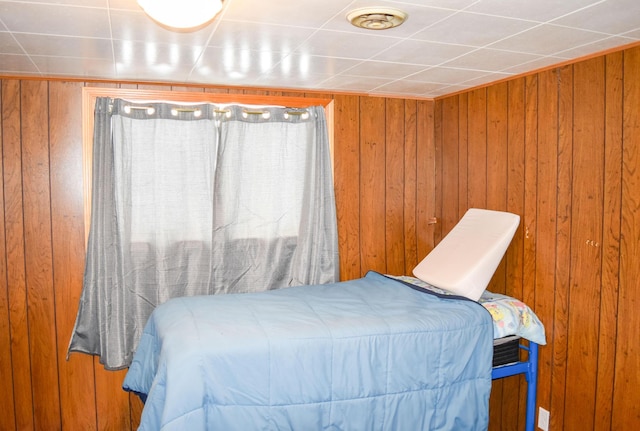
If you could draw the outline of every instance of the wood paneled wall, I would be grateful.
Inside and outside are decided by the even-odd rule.
[[[550,411],[550,430],[627,430],[640,428],[640,346],[640,190],[640,48],[633,48],[437,100],[433,111],[437,170],[436,189],[438,216],[442,218],[440,238],[469,207],[475,206],[515,212],[522,216],[520,228],[490,288],[523,299],[530,304],[546,326],[548,345],[540,349],[538,404]],[[523,429],[524,395],[520,387],[522,376],[494,384],[491,403],[491,429],[512,430]]]
[[[0,430],[132,430],[136,428],[141,410],[140,402],[120,389],[125,372],[106,372],[94,357],[75,353],[67,360],[66,351],[75,319],[82,282],[85,249],[84,238],[82,142],[82,88],[86,85],[154,90],[214,92],[285,96],[334,98],[334,162],[342,279],[358,278],[369,269],[400,274],[410,270],[433,246],[435,226],[426,224],[435,211],[435,194],[433,112],[435,102],[325,94],[304,94],[216,88],[172,87],[162,85],[100,84],[24,79],[2,79],[0,83],[0,148],[2,156],[0,202],[0,381],[3,391],[0,401]]]

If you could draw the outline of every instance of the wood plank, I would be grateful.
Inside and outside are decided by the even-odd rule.
[[[538,130],[537,125],[538,117],[538,75],[525,77],[525,148],[524,207],[523,217],[520,221],[524,224],[525,254],[523,277],[523,300],[529,304],[533,304],[535,299],[535,256],[537,227],[536,223],[537,205],[537,174]]]
[[[487,166],[486,171],[486,209],[505,211],[507,206],[507,191],[508,162],[507,141],[508,137],[507,118],[507,105],[508,87],[506,83],[501,83],[487,88],[487,117],[486,126],[487,130],[486,159]],[[496,270],[487,288],[493,292],[504,293],[506,288],[506,276],[505,259],[503,259]]]
[[[487,140],[486,147],[486,208],[496,210],[506,211],[507,199],[507,175],[508,169],[507,154],[507,105],[508,87],[506,83],[488,87],[486,97],[487,114],[486,127]],[[501,429],[504,415],[509,413],[503,411],[504,398],[508,396],[504,392],[505,381],[501,379],[493,382],[490,403],[490,422],[495,429]],[[506,259],[503,259],[491,279],[487,289],[493,292],[504,293],[506,281]]]
[[[469,161],[467,170],[468,172],[468,203],[469,207],[482,208],[486,208],[487,204],[487,92],[486,87],[469,92],[468,111],[469,115],[468,120],[468,153]]]
[[[133,430],[131,416],[131,411],[136,411],[130,407],[129,394],[122,389],[122,383],[126,374],[126,370],[116,371],[106,371],[99,362],[97,357],[94,357],[95,380],[96,394],[97,429],[105,431]]]
[[[572,395],[566,400],[564,427],[568,429],[592,429],[594,421],[598,344],[598,323],[600,306],[602,222],[604,147],[604,58],[597,58],[574,65],[574,142],[580,145],[573,145],[573,156],[571,256],[570,298],[566,393]]]
[[[385,101],[385,169],[383,174],[385,178],[385,186],[384,199],[386,208],[385,215],[386,269],[386,273],[398,275],[404,274],[405,265],[404,244],[404,177],[403,173],[404,169],[404,100],[388,97]]]
[[[414,267],[418,264],[417,239],[417,208],[418,200],[416,183],[417,179],[417,135],[416,131],[417,123],[417,105],[415,101],[411,100],[405,100],[405,126],[404,161],[404,221],[405,267],[404,274],[411,275]]]
[[[385,190],[385,123],[385,102],[383,98],[365,97],[360,99],[360,229],[361,271],[362,275],[370,270],[381,272],[386,272],[385,216],[385,199],[383,198]]]
[[[80,297],[84,267],[85,245],[82,185],[83,174],[82,135],[82,112],[81,107],[82,83],[55,82],[49,84],[50,161],[51,165],[51,213],[53,256],[56,320],[56,337],[58,341],[58,371],[60,379],[60,398],[63,429],[75,429],[90,430],[96,428],[96,418],[94,372],[92,358],[87,355],[75,354],[66,359],[70,334],[72,333]]]
[[[130,412],[131,430],[137,430],[140,426],[142,411],[143,411],[144,405],[140,398],[136,395],[130,392],[129,396],[130,408]]]
[[[340,280],[348,280],[358,278],[361,274],[360,249],[360,191],[360,168],[359,121],[359,98],[355,96],[335,96],[335,114],[334,176],[334,182],[337,212],[340,264]]]
[[[52,255],[50,178],[49,155],[48,83],[44,81],[23,81],[22,86],[22,119],[21,123],[22,143],[24,211],[25,225],[25,248],[27,283],[27,295],[29,314],[31,369],[31,381],[33,385],[35,425],[36,429],[61,429],[57,351],[55,317],[55,294],[53,288],[53,262]]]
[[[458,172],[458,219],[460,219],[469,208],[468,191],[468,171],[469,155],[468,151],[469,141],[468,115],[469,111],[469,101],[468,92],[458,96],[458,113],[459,117],[458,126],[458,163],[459,167]]]
[[[3,162],[4,175],[3,180],[5,204],[4,210],[5,218],[6,260],[7,275],[9,290],[9,313],[11,336],[11,352],[16,429],[23,430],[34,429],[33,404],[33,397],[31,381],[31,364],[27,296],[25,261],[25,242],[23,204],[21,121],[21,82],[13,80],[2,80]]]
[[[620,263],[620,249],[622,174],[623,91],[623,57],[621,52],[605,56],[605,145],[603,229],[602,250],[603,256],[602,281],[600,301],[600,311],[598,363],[596,387],[595,414],[594,430],[606,431],[611,429],[612,404],[613,394],[617,321],[615,317],[618,315],[618,294]]]
[[[417,110],[417,174],[417,179],[416,183],[418,200],[417,221],[418,230],[417,247],[419,261],[435,247],[434,235],[434,225],[430,224],[430,220],[436,212],[435,193],[435,156],[434,125],[434,103],[430,101],[418,101]]]
[[[505,289],[506,294],[519,299],[523,299],[523,262],[524,240],[524,228],[525,166],[525,83],[524,78],[508,82],[508,120],[507,166],[508,164],[507,179],[508,186],[507,193],[507,211],[517,214],[521,216],[520,223],[509,248],[506,253],[507,261],[507,277],[509,281]]]
[[[537,211],[537,162],[538,140],[537,132],[538,100],[538,75],[525,77],[525,121],[524,125],[525,129],[524,156],[525,163],[524,178],[524,205],[521,220],[524,229],[523,272],[523,285],[522,300],[528,304],[535,304],[535,271],[536,263],[535,259],[537,239],[536,235],[537,229],[537,221],[536,217]],[[520,425],[525,418],[526,394],[525,390],[520,390],[520,411],[518,417]]]
[[[457,223],[460,219],[459,198],[458,200],[459,186],[460,155],[459,152],[459,98],[455,96],[447,99],[440,102],[442,113],[442,141],[438,143],[442,150],[442,163],[441,174],[437,177],[440,179],[442,192],[442,199],[440,215],[442,235],[446,235]]]
[[[558,177],[556,237],[556,254],[554,302],[553,317],[551,321],[544,321],[547,334],[548,348],[552,348],[552,368],[550,405],[545,407],[549,407],[550,414],[550,429],[564,429],[565,388],[566,382],[566,365],[568,326],[571,247],[571,234],[572,192],[571,185],[573,174],[572,164],[573,142],[573,66],[566,66],[559,69],[558,98]]]
[[[636,48],[624,52],[624,95],[622,185],[622,216],[620,254],[620,283],[618,307],[618,330],[616,342],[616,359],[615,382],[613,401],[612,429],[618,430],[639,428],[640,424],[640,412],[637,401],[638,388],[640,384],[640,350],[637,345],[640,338],[640,314],[637,309],[640,302],[640,291],[639,287],[640,273],[640,198],[640,82],[640,50]]]
[[[508,145],[508,84],[504,82],[487,88],[487,192],[487,208],[502,211],[506,210],[507,204],[507,193],[508,155],[507,151]]]
[[[521,222],[506,253],[506,279],[505,294],[522,299],[523,293],[524,233],[523,223],[524,205],[525,155],[525,83],[524,78],[508,82],[507,117],[507,167],[507,210],[521,216]],[[503,387],[501,429],[505,431],[521,429],[523,407],[519,404],[526,382],[522,376],[515,376],[503,380]]]
[[[4,190],[4,186],[0,190],[0,207],[2,210],[2,217],[0,217],[0,337],[0,380],[4,389],[4,396],[0,397],[0,411],[4,412],[0,417],[0,429],[4,429],[8,430],[16,428],[16,423],[13,386],[13,377],[12,368],[11,347],[10,304],[10,285],[7,272],[7,255],[5,231],[6,231],[4,212],[5,205]],[[0,120],[0,154],[4,154],[3,149],[3,124]],[[0,114],[4,112],[2,100],[1,85],[0,88]],[[4,179],[4,173],[3,164],[0,162],[0,178]],[[3,114],[0,117],[4,119]]]
[[[556,215],[557,211],[558,169],[558,69],[552,69],[538,74],[538,118],[537,185],[536,243],[535,292],[535,302],[529,305],[543,322],[552,322],[554,309],[554,292],[557,231]],[[538,404],[549,410],[550,403],[551,371],[552,353],[551,349],[542,348],[539,352],[538,397]],[[553,328],[551,325],[546,332],[548,337],[553,338]]]
[[[433,106],[433,118],[434,122],[433,133],[433,147],[435,152],[433,156],[434,168],[434,197],[433,195],[434,209],[432,216],[433,232],[434,244],[438,244],[441,240],[443,235],[442,220],[443,182],[442,177],[443,153],[442,102],[436,102]]]

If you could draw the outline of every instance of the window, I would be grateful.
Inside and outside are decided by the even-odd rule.
[[[93,147],[94,121],[94,109],[97,97],[106,97],[119,98],[134,101],[148,101],[169,100],[174,102],[190,104],[195,103],[218,103],[222,104],[239,103],[250,105],[272,105],[299,108],[313,105],[324,106],[331,154],[333,154],[333,120],[334,116],[332,99],[295,97],[229,94],[223,93],[181,92],[150,90],[118,89],[111,88],[83,87],[82,109],[83,127],[84,207],[85,235],[88,239],[90,226],[91,206],[92,159]]]
[[[88,236],[87,255],[82,296],[69,350],[98,355],[106,368],[116,369],[128,366],[147,319],[156,306],[173,297],[240,292],[253,292],[295,285],[333,282],[338,280],[337,229],[325,108],[311,105],[313,99],[303,99],[305,108],[300,108],[300,99],[293,107],[290,98],[269,101],[287,106],[220,104],[218,95],[211,95],[219,104],[201,103],[204,93],[186,93],[186,102],[174,93],[121,95],[114,99],[114,90],[104,89],[110,97],[100,97],[94,89],[86,89],[84,110],[94,102],[96,123],[86,122],[85,139],[85,158],[86,194],[87,226],[92,223]]]

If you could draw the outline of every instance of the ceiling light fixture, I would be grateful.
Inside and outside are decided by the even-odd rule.
[[[222,0],[137,0],[139,5],[147,15],[162,25],[173,29],[184,30],[191,30],[196,29],[210,22],[218,13],[222,7]]]
[[[347,14],[347,20],[356,27],[373,30],[383,30],[399,26],[408,18],[408,14],[398,9],[386,7],[367,7],[353,10]]]

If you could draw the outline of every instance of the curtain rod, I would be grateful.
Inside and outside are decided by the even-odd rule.
[[[136,110],[144,110],[150,115],[155,112],[155,108],[152,106],[137,106],[128,104],[124,107],[126,113],[133,109]],[[306,109],[295,109],[285,110],[285,114],[303,116],[310,114]],[[195,107],[179,107],[175,108],[172,108],[172,112],[200,112],[200,109]],[[243,114],[250,115],[264,115],[268,113],[268,110],[243,109]],[[218,114],[224,114],[229,115],[232,110],[226,109],[215,109],[214,112]],[[169,102],[159,102],[162,103],[171,103]]]

